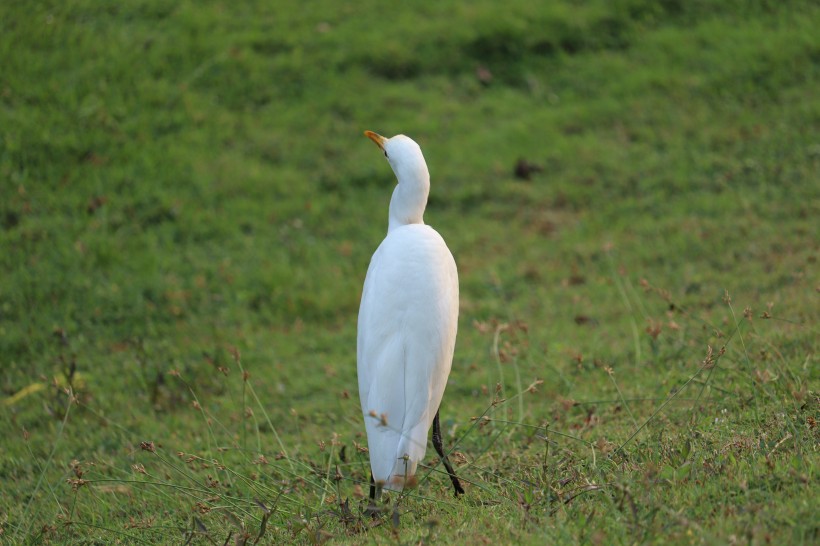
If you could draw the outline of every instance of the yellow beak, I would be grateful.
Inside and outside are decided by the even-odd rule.
[[[384,150],[384,146],[387,140],[386,138],[374,132],[368,130],[364,132],[365,136],[371,139],[380,149]]]

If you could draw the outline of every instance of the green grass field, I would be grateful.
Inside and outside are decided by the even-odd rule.
[[[820,8],[815,1],[578,0],[489,2],[207,2],[36,1],[0,3],[0,542],[11,544],[451,543],[456,544],[820,544],[820,304]],[[446,441],[468,494],[456,500],[431,448],[418,489],[390,497],[382,518],[362,516],[369,474],[356,382],[356,315],[367,262],[385,233],[394,174],[363,131],[412,136],[424,149],[433,182],[426,220],[446,238],[460,268],[461,328],[441,412]],[[528,179],[513,175],[520,159],[537,167]]]

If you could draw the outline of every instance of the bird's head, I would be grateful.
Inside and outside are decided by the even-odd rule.
[[[407,136],[397,135],[391,138],[386,138],[371,131],[365,131],[365,135],[372,140],[381,149],[388,160],[398,180],[398,184],[394,190],[390,203],[389,222],[388,231],[402,225],[423,223],[423,214],[426,206],[430,185],[429,173],[422,153],[418,144]]]
[[[371,131],[365,131],[365,135],[373,141],[382,151],[390,164],[400,183],[405,180],[420,177],[428,180],[429,176],[425,160],[418,144],[410,138],[402,134],[387,138]]]

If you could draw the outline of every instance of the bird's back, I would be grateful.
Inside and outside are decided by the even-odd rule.
[[[391,230],[372,258],[365,282],[358,321],[358,341],[357,354],[360,397],[366,425],[374,479],[389,488],[401,489],[403,475],[413,476],[417,462],[424,458],[428,431],[440,403],[452,361],[458,319],[458,280],[455,262],[443,239],[434,229],[422,224],[411,224]],[[405,468],[404,454],[408,456]]]

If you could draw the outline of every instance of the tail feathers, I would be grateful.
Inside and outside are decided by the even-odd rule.
[[[372,473],[377,484],[386,490],[400,491],[404,489],[414,487],[417,483],[416,473],[418,465],[424,458],[426,451],[426,447],[429,424],[424,420],[410,430],[404,431],[393,430],[375,423],[367,422],[369,447]]]

